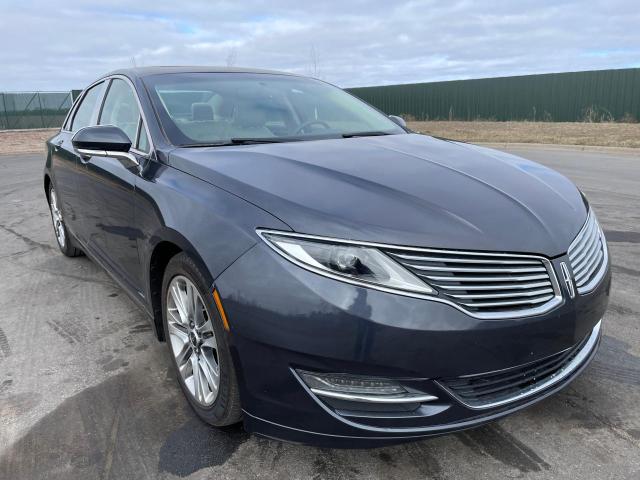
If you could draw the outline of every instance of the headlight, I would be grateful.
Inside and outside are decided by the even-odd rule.
[[[406,269],[376,248],[351,244],[340,241],[325,240],[259,230],[260,236],[278,253],[294,263],[306,269],[325,276],[351,283],[373,288],[421,294],[437,294],[432,288]]]

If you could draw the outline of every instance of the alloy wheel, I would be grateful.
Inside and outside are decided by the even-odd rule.
[[[218,394],[220,382],[220,370],[218,349],[212,322],[201,297],[194,283],[184,276],[178,275],[172,279],[169,285],[166,297],[167,321],[170,344],[180,375],[193,398],[198,404],[207,407],[213,404]]]
[[[50,191],[50,207],[53,225],[55,234],[60,247],[64,249],[66,242],[66,238],[64,224],[61,211],[58,206],[56,191],[52,188]]]

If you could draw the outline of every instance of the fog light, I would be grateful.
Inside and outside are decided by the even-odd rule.
[[[318,396],[351,401],[378,403],[411,403],[437,400],[437,397],[421,393],[410,392],[397,381],[387,379],[332,373],[320,373],[297,370],[298,375],[311,391]]]

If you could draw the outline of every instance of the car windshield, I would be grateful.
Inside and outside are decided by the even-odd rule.
[[[387,117],[365,103],[340,89],[321,81],[308,78],[274,74],[230,73],[176,73],[152,75],[144,79],[157,111],[164,130],[173,144],[179,146],[217,145],[270,142],[279,142],[360,136],[398,134],[407,132]]]

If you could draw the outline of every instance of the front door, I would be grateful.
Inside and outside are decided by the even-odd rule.
[[[137,243],[140,233],[135,221],[135,186],[139,176],[138,167],[111,157],[93,156],[87,159],[81,159],[81,164],[85,171],[80,189],[87,194],[87,200],[91,205],[87,219],[88,227],[91,232],[90,245],[93,253],[97,256],[133,290],[142,293],[142,278]],[[113,125],[122,129],[132,141],[132,153],[141,157],[146,153],[137,149],[138,145],[147,145],[146,141],[139,139],[138,131],[142,129],[140,112],[135,94],[127,82],[119,78],[113,78],[109,86],[96,124],[103,125]]]
[[[49,141],[52,148],[52,170],[55,174],[53,182],[58,198],[61,203],[64,220],[67,227],[73,235],[83,243],[86,243],[86,226],[83,221],[86,205],[82,191],[78,190],[79,178],[83,171],[78,156],[73,147],[72,140],[73,134],[82,128],[93,124],[97,114],[97,107],[102,97],[104,82],[100,82],[86,90],[72,116],[61,132]]]

